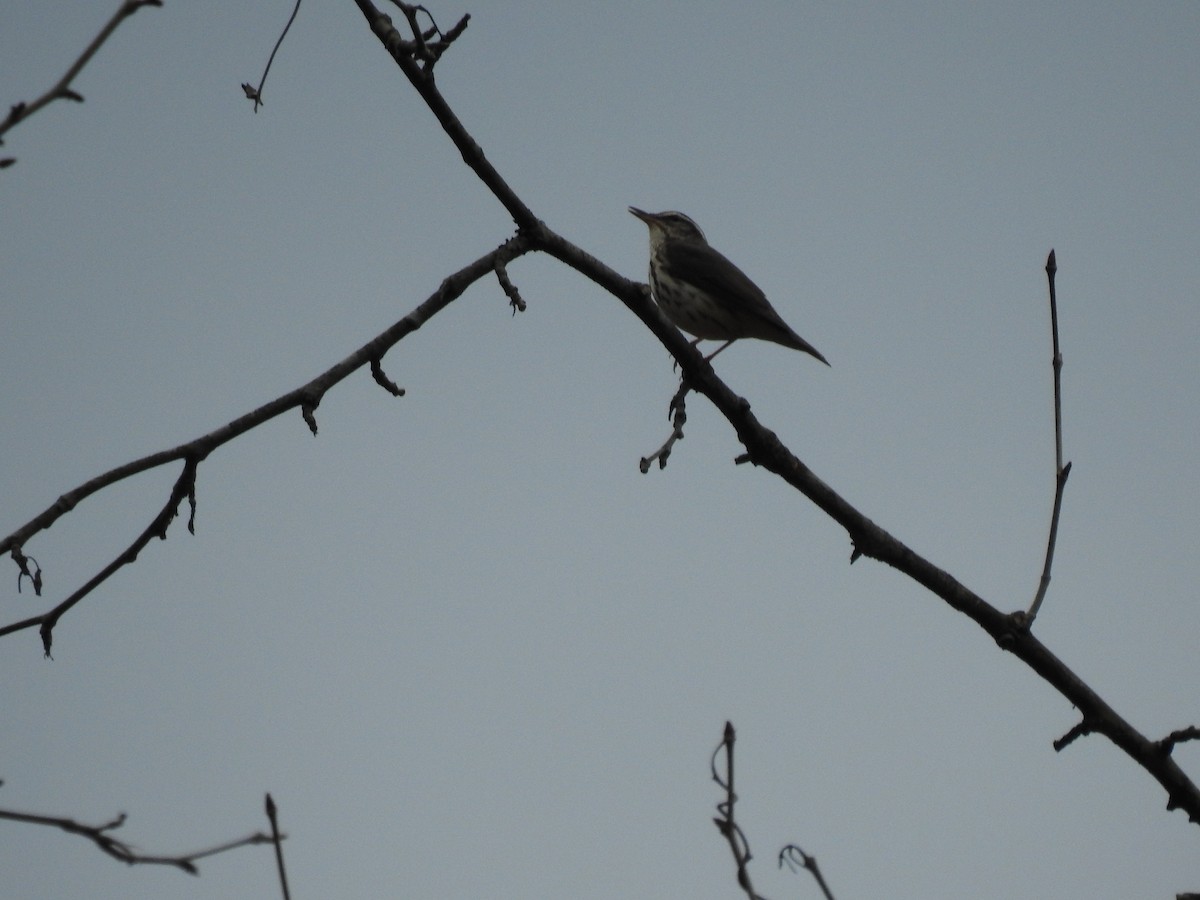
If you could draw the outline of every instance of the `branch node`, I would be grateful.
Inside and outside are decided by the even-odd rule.
[[[369,364],[371,373],[374,380],[387,391],[394,396],[399,397],[405,396],[405,389],[399,386],[388,378],[382,369],[379,357],[372,357]]]
[[[1061,372],[1062,366],[1062,356],[1060,348],[1055,282],[1057,267],[1053,248],[1048,256],[1045,268],[1047,274],[1051,325],[1055,442],[1055,459],[1056,483],[1042,575],[1034,598],[1025,617],[1026,628],[1030,627],[1040,610],[1049,586],[1065,485],[1071,466],[1070,462],[1063,463]]]
[[[527,307],[526,303],[521,296],[517,287],[513,284],[508,275],[506,266],[503,260],[497,256],[494,262],[494,270],[499,283],[509,300],[513,317],[518,312],[525,312]]]
[[[315,411],[320,402],[320,396],[306,398],[301,405],[302,416],[314,437],[318,434],[318,428],[315,416]]]

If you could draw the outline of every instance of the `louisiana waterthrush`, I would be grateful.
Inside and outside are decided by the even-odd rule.
[[[702,231],[691,218],[677,211],[649,213],[631,206],[628,210],[648,226],[650,245],[650,284],[653,296],[663,313],[677,326],[697,339],[721,340],[726,342],[705,358],[709,360],[739,338],[758,338],[806,352],[829,366],[823,355],[791,329],[772,307],[762,290],[734,264],[709,245]]]

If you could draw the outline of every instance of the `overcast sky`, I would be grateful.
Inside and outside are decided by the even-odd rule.
[[[278,801],[294,897],[738,897],[733,862],[711,819],[720,796],[707,767],[727,718],[738,728],[738,816],[754,851],[756,888],[771,899],[817,896],[812,880],[776,870],[773,857],[789,841],[816,855],[838,898],[1166,897],[1200,887],[1200,830],[1166,807],[1163,789],[1101,737],[1051,749],[1078,720],[1070,705],[969,621],[883,565],[850,559],[848,535],[771,474],[731,463],[741,448],[727,423],[698,397],[667,469],[639,475],[638,460],[665,440],[676,377],[668,354],[620,303],[549,258],[527,257],[509,268],[529,307],[515,318],[495,280],[485,280],[386,356],[385,369],[408,393],[393,399],[362,371],[323,398],[316,439],[293,412],[217,451],[200,467],[195,538],[180,523],[62,620],[48,662],[34,630],[1,639],[0,806],[101,822],[126,811],[123,837],[150,853],[184,853],[265,827],[263,792]],[[433,3],[444,28],[470,11],[470,28],[436,68],[444,94],[491,160],[541,219],[628,277],[646,278],[646,229],[625,208],[683,209],[833,364],[764,342],[738,342],[715,368],[797,455],[862,511],[1005,611],[1027,607],[1040,574],[1053,491],[1054,455],[1046,253],[1058,251],[1066,455],[1071,462],[1053,581],[1035,633],[1149,737],[1200,722],[1198,424],[1200,317],[1200,6],[1195,3]],[[146,8],[124,24],[74,84],[85,104],[57,103],[7,134],[2,154],[19,160],[0,174],[0,533],[15,529],[72,487],[120,463],[198,436],[313,377],[407,313],[446,276],[511,236],[512,221],[473,176],[350,1],[305,4],[274,65],[257,115],[238,86],[258,79],[291,2],[222,2]],[[201,877],[118,863],[59,831],[0,822],[0,893],[17,899],[278,897],[270,851],[252,847],[202,862]],[[106,490],[25,546],[44,569],[44,597],[18,592],[15,565],[0,575],[2,625],[56,605],[129,543],[163,505],[178,466]],[[53,85],[118,3],[8,3],[0,14],[0,109]],[[1178,761],[1200,772],[1200,747],[1184,746]]]

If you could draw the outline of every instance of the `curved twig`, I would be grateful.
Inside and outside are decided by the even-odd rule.
[[[745,834],[737,823],[734,814],[737,798],[734,788],[734,747],[736,736],[732,723],[727,721],[725,727],[722,741],[715,750],[711,763],[712,777],[725,792],[725,799],[717,804],[718,817],[713,820],[720,833],[728,842],[737,867],[736,881],[750,900],[766,900],[754,890],[747,866],[753,857]],[[723,777],[718,771],[717,759],[723,750],[725,757],[725,772]]]
[[[242,83],[242,88],[248,99],[253,100],[254,104],[253,110],[256,114],[259,106],[263,105],[262,93],[270,68],[279,49],[297,16],[302,0],[296,0],[295,5],[287,22],[271,52],[257,88],[253,87],[248,83]]]
[[[798,845],[789,844],[780,851],[778,862],[780,867],[786,864],[794,872],[804,869],[811,873],[827,900],[834,900],[834,897],[819,868],[816,858],[804,852]]]

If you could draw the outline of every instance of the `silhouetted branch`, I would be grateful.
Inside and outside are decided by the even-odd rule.
[[[99,33],[55,85],[31,103],[19,102],[11,107],[8,115],[0,124],[0,144],[4,144],[2,138],[6,132],[54,101],[62,99],[83,102],[84,97],[70,87],[75,78],[123,21],[144,6],[162,6],[161,0],[124,0],[114,15],[103,27]],[[14,158],[0,159],[0,168],[6,168],[15,162]]]
[[[1051,249],[1045,266],[1048,282],[1052,332],[1052,358],[1055,425],[1056,461],[1056,487],[1043,570],[1036,595],[1024,619],[1024,626],[1028,628],[1037,616],[1049,586],[1055,547],[1065,485],[1071,469],[1071,462],[1063,463],[1061,381],[1062,357],[1060,349],[1055,284],[1055,276],[1057,270],[1055,252]]]
[[[257,113],[258,106],[263,105],[262,94],[266,79],[276,54],[297,16],[302,0],[296,0],[295,5],[285,26],[272,50],[258,85],[254,87],[248,83],[242,83],[242,88],[247,98],[253,100],[254,104],[253,112]]]
[[[779,855],[779,866],[782,867],[786,863],[794,873],[804,868],[811,873],[827,900],[834,900],[834,896],[825,881],[815,858],[807,854],[798,846],[794,844],[789,844],[782,849]]]
[[[1200,740],[1200,729],[1195,726],[1190,726],[1173,732],[1166,737],[1157,742],[1157,746],[1162,753],[1167,754],[1172,753],[1176,744],[1196,740]]]
[[[734,788],[734,745],[737,738],[731,722],[726,722],[722,741],[714,751],[711,763],[712,778],[725,792],[725,799],[717,804],[718,816],[713,820],[720,833],[728,842],[737,867],[737,882],[750,900],[766,900],[754,891],[747,866],[753,857],[747,839],[735,819],[734,810],[737,798]],[[725,755],[725,773],[723,777],[718,771],[718,758],[723,750]]]
[[[280,833],[278,827],[276,806],[271,795],[267,793],[265,799],[265,810],[271,826],[271,841],[274,845],[278,873],[280,878],[281,888],[284,900],[290,900],[290,896],[282,850],[282,841],[284,836]]]
[[[425,6],[405,3],[400,0],[391,0],[405,16],[411,31],[414,36],[409,49],[413,57],[418,60],[424,71],[428,73],[453,42],[465,31],[470,19],[469,14],[463,16],[450,31],[443,33],[438,26],[431,12]],[[431,27],[423,31],[418,21],[418,13],[423,13],[430,21]],[[435,36],[440,40],[430,43]]]
[[[685,376],[681,381],[680,387],[670,401],[668,409],[668,415],[672,422],[672,432],[664,444],[649,456],[641,458],[639,468],[642,474],[646,474],[649,470],[653,461],[657,459],[660,469],[665,468],[674,443],[684,438],[683,427],[686,422],[686,395],[691,390]]]
[[[42,584],[41,569],[36,560],[31,556],[26,556],[18,546],[14,546],[11,551],[11,555],[19,570],[17,589],[20,594],[22,583],[25,578],[29,579],[36,595],[40,596]],[[33,570],[29,568],[32,562]]]
[[[126,843],[113,836],[111,832],[123,825],[127,818],[123,812],[110,822],[94,826],[77,822],[71,819],[0,809],[0,819],[59,828],[65,832],[81,836],[91,841],[106,854],[129,865],[140,864],[172,866],[193,875],[199,874],[195,861],[240,847],[274,842],[272,837],[259,832],[231,841],[191,853],[172,856],[142,854]],[[286,836],[277,836],[281,841]]]
[[[519,291],[508,276],[507,269],[502,261],[496,260],[495,271],[498,282],[509,300],[513,316],[518,312],[524,312],[527,306]]]
[[[23,548],[36,533],[46,530],[87,497],[122,480],[176,460],[185,460],[185,466],[164,508],[131,546],[77,591],[49,612],[0,627],[0,637],[35,626],[40,628],[45,652],[49,654],[53,628],[61,616],[123,565],[132,562],[152,537],[165,538],[166,530],[184,496],[190,501],[194,518],[196,467],[215,449],[287,411],[299,407],[312,432],[316,434],[315,408],[327,391],[360,368],[378,362],[389,349],[458,298],[474,282],[495,271],[496,261],[508,262],[529,252],[535,245],[531,237],[518,235],[443,280],[438,289],[399,321],[305,385],[283,395],[209,433],[169,450],[162,451],[117,467],[65,493],[47,509],[0,541],[0,555],[16,550],[19,567]]]
[[[383,372],[380,360],[373,357],[370,361],[370,369],[373,379],[382,387],[394,396],[402,397],[406,394],[405,390],[394,382]]]
[[[411,41],[406,41],[370,0],[355,0],[372,30],[422,97],[472,170],[518,223],[519,234],[532,238],[535,248],[550,254],[603,287],[630,309],[676,358],[691,389],[703,394],[729,422],[746,450],[741,459],[774,473],[846,529],[853,546],[852,561],[865,555],[902,572],[979,625],[1004,650],[1018,657],[1079,710],[1090,731],[1103,734],[1145,769],[1167,790],[1167,809],[1183,808],[1192,822],[1200,823],[1200,790],[1173,760],[1162,753],[1023,626],[1024,615],[1006,615],[872,521],[813,473],[775,434],[759,422],[747,401],[731,390],[651,301],[645,286],[628,280],[541,223],[493,167],[441,95],[433,79],[418,63]]]

